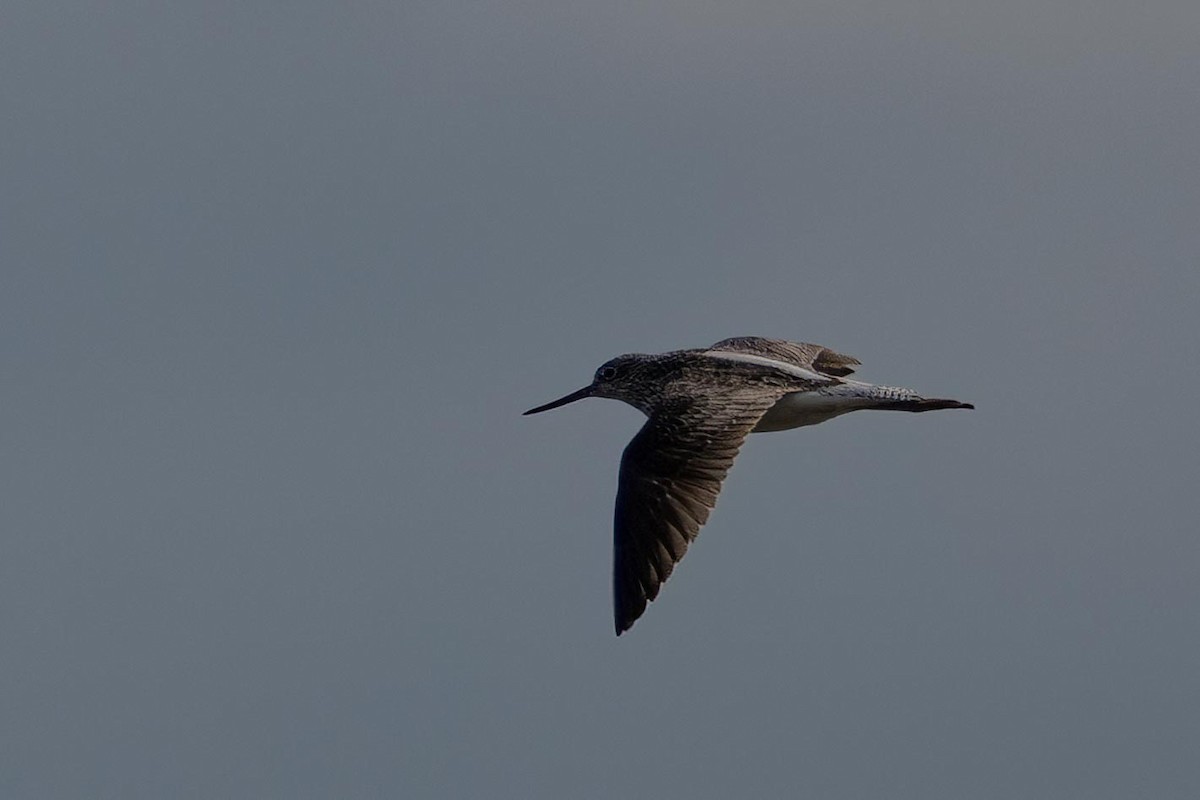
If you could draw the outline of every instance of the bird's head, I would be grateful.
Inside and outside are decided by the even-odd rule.
[[[591,384],[554,401],[526,411],[525,415],[547,411],[587,397],[601,397],[621,400],[646,412],[652,399],[653,381],[648,373],[654,357],[638,354],[625,354],[612,359],[602,365],[596,370]]]

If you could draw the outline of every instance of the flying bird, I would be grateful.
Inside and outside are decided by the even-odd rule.
[[[625,448],[620,465],[614,522],[613,596],[615,630],[618,636],[630,628],[655,598],[713,509],[722,483],[748,433],[790,429],[817,424],[847,412],[868,409],[919,412],[953,408],[973,409],[974,405],[953,400],[925,398],[908,389],[873,385],[847,378],[861,362],[820,345],[757,337],[734,337],[705,348],[674,351],[655,355],[626,353],[599,366],[590,385],[524,413],[534,415],[590,396],[622,400],[643,412],[649,419]]]

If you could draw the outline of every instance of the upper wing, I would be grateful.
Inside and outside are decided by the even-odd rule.
[[[624,451],[621,463],[614,526],[614,606],[616,631],[619,636],[640,617],[698,533],[714,505],[722,483],[747,434],[786,389],[777,393],[733,391],[718,396],[688,397],[670,400],[654,412]]]
[[[843,355],[818,344],[790,342],[783,340],[750,336],[725,339],[711,346],[709,350],[746,353],[779,360],[828,375],[838,377],[851,374],[861,362],[851,356]]]

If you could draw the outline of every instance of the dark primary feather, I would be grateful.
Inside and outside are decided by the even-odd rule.
[[[632,626],[655,596],[708,518],[725,477],[746,436],[769,407],[789,389],[781,384],[775,392],[763,392],[761,386],[756,389],[732,389],[717,395],[679,396],[664,400],[625,449],[621,462],[614,528],[614,597],[615,627],[618,635]]]

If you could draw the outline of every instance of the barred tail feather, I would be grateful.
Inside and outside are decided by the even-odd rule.
[[[907,411],[917,413],[928,411],[946,409],[974,409],[975,405],[949,399],[934,399],[917,397],[903,400],[880,400],[870,406],[870,409]]]

